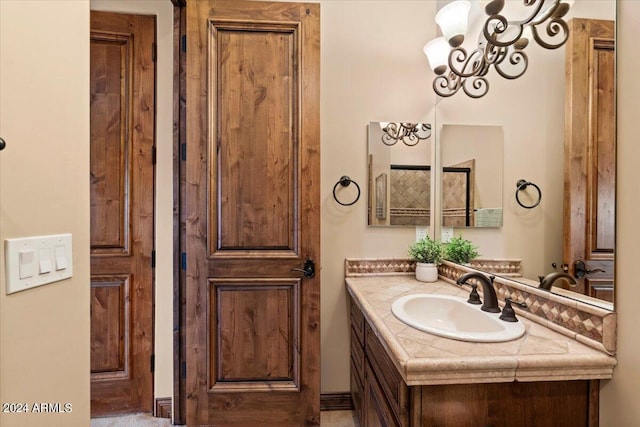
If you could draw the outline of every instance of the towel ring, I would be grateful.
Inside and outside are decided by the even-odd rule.
[[[541,201],[542,195],[540,188],[536,184],[527,181],[523,179],[517,180],[517,188],[515,196],[518,204],[524,208],[529,209],[534,208],[539,205]],[[537,190],[538,194],[537,200],[534,204],[530,205],[525,205],[520,201],[519,196],[520,191],[525,190],[528,186],[532,186]]]
[[[342,176],[338,182],[334,185],[333,190],[333,196],[336,202],[343,206],[350,206],[354,204],[359,200],[361,192],[358,184],[347,176]],[[357,189],[357,196],[352,202],[348,203],[344,203],[339,200],[336,194],[336,191],[339,185],[346,187],[353,183]]]

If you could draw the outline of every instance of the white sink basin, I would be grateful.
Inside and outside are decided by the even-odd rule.
[[[399,320],[412,327],[435,335],[463,341],[476,342],[501,342],[513,340],[522,336],[526,330],[521,322],[510,323],[499,319],[500,313],[488,313],[481,310],[479,305],[468,304],[464,298],[444,295],[424,294],[413,294],[398,298],[392,304],[392,312]]]

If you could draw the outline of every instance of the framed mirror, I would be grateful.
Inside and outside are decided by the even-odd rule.
[[[368,126],[368,195],[368,224],[372,226],[429,226],[431,222],[431,154],[432,147],[431,124],[425,123],[371,122]]]
[[[586,38],[593,51],[578,53],[571,45],[573,36],[562,48],[547,50],[534,45],[527,48],[529,64],[526,74],[515,80],[506,80],[494,73],[487,75],[491,88],[487,95],[479,99],[471,99],[460,93],[449,98],[437,98],[436,123],[479,126],[502,125],[504,138],[503,227],[499,229],[456,228],[454,234],[462,234],[480,247],[483,259],[520,260],[521,277],[509,277],[532,286],[539,286],[539,277],[555,272],[567,272],[579,281],[575,287],[562,280],[557,281],[551,291],[613,309],[614,285],[613,281],[615,210],[615,37],[597,30]],[[567,17],[568,22],[580,18],[579,29],[591,22],[598,29],[605,20],[615,29],[615,1],[607,0],[575,1]],[[569,66],[565,63],[576,57],[589,58],[599,62],[587,66],[597,70],[597,75],[573,71],[572,76],[584,88],[582,101],[569,97],[577,89],[564,79]],[[520,180],[536,184],[541,190],[541,202],[530,210],[517,204],[516,193]],[[435,129],[437,144],[444,151],[444,124]],[[535,187],[529,187],[522,195],[526,200],[536,201]],[[590,182],[577,183],[576,177],[591,176]],[[593,110],[579,110],[584,106],[595,106]],[[585,201],[594,201],[593,205],[585,205]],[[576,245],[580,234],[582,241]]]

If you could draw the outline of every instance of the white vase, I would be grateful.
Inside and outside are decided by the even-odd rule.
[[[434,282],[438,280],[438,272],[437,265],[432,263],[422,263],[418,262],[415,269],[416,277],[417,281],[428,282]]]

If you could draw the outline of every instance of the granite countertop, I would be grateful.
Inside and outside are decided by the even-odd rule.
[[[607,379],[611,378],[616,361],[614,357],[590,347],[526,318],[518,317],[525,326],[525,335],[517,340],[500,343],[473,343],[439,337],[413,328],[399,321],[391,311],[391,303],[398,297],[415,293],[435,293],[445,295],[468,296],[469,288],[455,285],[442,280],[432,283],[419,282],[409,275],[388,276],[346,277],[347,288],[408,385],[426,385],[523,381],[537,381]]]

